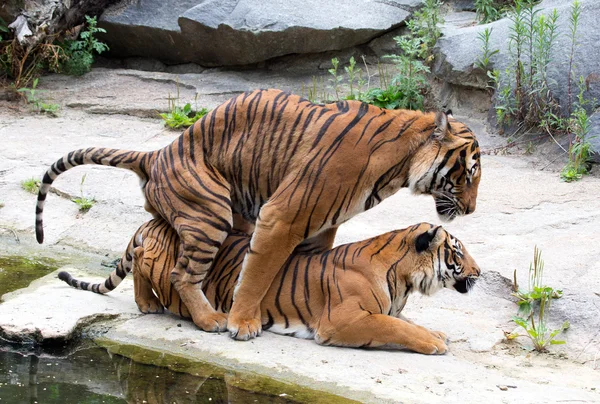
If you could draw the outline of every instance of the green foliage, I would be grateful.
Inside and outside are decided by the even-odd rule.
[[[555,124],[560,126],[561,122],[555,118],[560,116],[559,106],[552,94],[549,73],[552,62],[551,55],[559,34],[557,30],[558,13],[555,8],[548,16],[540,14],[540,10],[534,8],[535,2],[531,0],[516,0],[515,4],[509,17],[512,22],[509,37],[510,63],[506,70],[496,75],[494,82],[497,92],[500,96],[496,97],[496,110],[499,125],[504,125],[512,122],[523,123],[528,127],[539,126],[549,130],[556,130]]]
[[[0,17],[0,41],[4,40],[3,35],[9,32],[8,25],[5,20]]]
[[[428,87],[428,83],[426,74],[429,73],[429,69],[418,57],[421,51],[421,39],[417,38],[411,38],[407,36],[403,36],[394,38],[402,52],[400,55],[389,55],[387,57],[395,62],[400,73],[394,77],[391,84],[398,89],[397,108],[419,110],[423,110],[424,98],[423,93]]]
[[[577,30],[580,16],[581,12],[581,7],[579,1],[575,0],[572,5],[570,14],[569,19],[569,26],[571,42],[569,57],[568,80],[568,89],[567,93],[568,99],[568,113],[571,114],[572,102],[572,84],[574,72],[573,71],[573,66],[575,49],[577,45]]]
[[[345,99],[350,100],[355,100],[360,98],[362,89],[365,83],[364,79],[362,77],[362,69],[356,67],[356,62],[353,56],[349,59],[349,66],[345,66],[344,69],[348,77],[348,81],[350,88],[350,94],[346,95]],[[354,93],[354,84],[356,80],[358,86],[357,90],[357,94]]]
[[[96,202],[94,198],[88,198],[84,196],[83,191],[83,185],[87,175],[83,175],[82,178],[80,185],[80,197],[76,198],[73,198],[72,201],[78,205],[79,209],[80,212],[84,213],[90,210]]]
[[[347,81],[350,91],[347,95],[341,96],[341,86],[344,82],[344,73],[340,74],[340,61],[336,58],[331,59],[332,68],[328,69],[331,85],[337,99],[358,100],[386,109],[424,109],[424,96],[429,87],[426,74],[430,72],[427,63],[433,59],[432,50],[441,33],[439,26],[443,21],[440,12],[441,0],[424,0],[422,8],[413,14],[413,18],[406,23],[411,34],[394,38],[401,52],[397,55],[386,55],[385,57],[392,60],[397,65],[398,73],[391,81],[384,69],[378,64],[380,85],[378,88],[370,88],[370,77],[368,67],[363,56],[366,78],[363,74],[363,69],[356,67],[356,60],[351,56],[348,65],[344,67],[344,71],[348,77]],[[323,83],[313,77],[311,86],[302,85],[302,95],[307,94],[307,98],[314,103],[319,97],[322,102],[330,101],[324,89]],[[366,85],[366,91],[362,91]]]
[[[82,75],[90,71],[94,60],[94,54],[100,54],[110,49],[107,45],[96,38],[97,34],[106,32],[106,30],[97,27],[97,18],[93,17],[85,16],[87,25],[87,29],[81,32],[79,36],[79,40],[67,41],[62,45],[66,55],[66,58],[61,67],[64,73],[77,76]]]
[[[37,89],[37,86],[39,79],[35,78],[32,83],[32,88],[27,88],[25,87],[17,89],[17,92],[25,94],[26,100],[32,107],[35,112],[42,113],[46,113],[52,116],[57,116],[58,111],[61,107],[57,104],[46,103],[35,94],[39,94],[42,90]]]
[[[165,122],[165,125],[173,129],[186,128],[194,124],[198,120],[208,113],[208,111],[205,107],[197,111],[193,110],[190,103],[188,103],[181,107],[175,104],[174,100],[170,107],[170,112],[166,113],[161,113],[160,115]]]
[[[165,121],[165,125],[173,129],[186,128],[194,124],[198,120],[200,119],[209,112],[207,108],[199,108],[192,109],[191,104],[187,103],[182,108],[179,103],[180,97],[180,92],[179,83],[178,80],[176,85],[177,91],[177,95],[175,98],[171,98],[170,93],[168,99],[168,113],[160,113],[161,118]],[[196,102],[197,100],[197,93],[196,95]]]
[[[575,181],[580,179],[589,172],[591,155],[596,152],[593,148],[590,142],[591,138],[589,135],[591,123],[584,105],[590,102],[584,98],[585,84],[584,78],[580,76],[578,100],[576,104],[576,109],[572,112],[569,127],[569,132],[575,135],[569,146],[569,161],[561,172],[561,177],[564,181],[569,182]]]
[[[494,0],[476,0],[475,5],[478,18],[480,19],[481,23],[487,23],[495,21],[501,18],[501,13],[499,7]]]
[[[482,54],[477,60],[475,64],[480,69],[487,71],[490,62],[490,58],[499,52],[499,49],[491,50],[489,42],[493,28],[486,27],[483,31],[478,34],[478,38],[481,44]]]
[[[538,351],[545,351],[548,345],[564,344],[565,341],[555,339],[559,334],[569,328],[569,323],[565,321],[559,329],[551,330],[547,324],[547,319],[551,301],[562,297],[562,291],[554,289],[543,284],[543,275],[544,263],[541,257],[541,252],[536,246],[534,249],[534,259],[529,268],[529,275],[528,290],[523,290],[519,288],[516,280],[516,269],[514,273],[514,292],[511,294],[516,297],[519,308],[517,315],[513,317],[513,321],[519,326],[525,330],[525,334],[520,334],[516,332],[506,334],[507,339],[511,340],[520,337],[527,337],[532,341],[534,349]],[[535,310],[537,306],[538,312],[536,317]]]
[[[529,318],[532,314],[534,303],[540,301],[544,294],[546,294],[555,299],[562,297],[562,290],[555,290],[542,284],[543,276],[544,263],[541,257],[541,251],[536,246],[534,249],[534,259],[529,268],[528,290],[519,289],[516,279],[516,269],[514,273],[514,283],[516,291],[511,294],[518,299],[517,303],[519,307],[518,315],[522,317]]]
[[[333,68],[327,70],[333,76],[330,79],[331,82],[336,95],[337,100],[341,99],[339,94],[340,90],[339,88],[340,84],[343,80],[343,76],[342,76],[338,73],[339,61],[337,58],[336,58],[331,59],[331,60]]]
[[[318,78],[313,75],[311,83],[309,86],[302,85],[301,93],[302,97],[306,96],[309,101],[316,104],[320,100],[327,100],[329,97],[325,89],[323,77]]]
[[[21,188],[26,191],[33,194],[37,194],[39,191],[41,185],[40,181],[32,177],[32,178],[25,180],[21,182]]]
[[[433,56],[432,54],[433,48],[441,34],[441,30],[439,26],[444,20],[440,12],[440,8],[442,4],[441,0],[424,0],[422,8],[414,13],[412,19],[407,22],[407,27],[409,28],[412,38],[420,38],[418,56],[423,59],[428,63],[432,60]]]

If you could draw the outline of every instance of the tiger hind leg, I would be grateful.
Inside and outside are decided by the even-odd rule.
[[[134,252],[133,273],[134,271],[133,277],[135,301],[140,311],[145,314],[158,313],[164,313],[164,308],[156,295],[154,294],[150,280],[145,277],[147,271],[143,271],[142,267],[147,264],[144,261],[144,248],[140,246],[135,248]]]
[[[180,164],[189,164],[194,160],[193,166],[183,169],[178,162],[171,159],[179,154],[179,150],[190,151],[181,143],[187,138],[183,137],[172,144],[173,152],[161,154],[145,188],[146,199],[172,227],[179,237],[180,245],[174,268],[170,272],[170,280],[189,312],[194,323],[204,331],[215,332],[226,330],[227,314],[215,311],[202,291],[202,282],[211,267],[219,248],[232,229],[232,217],[231,186],[216,169],[205,162],[198,153],[195,157],[185,158]]]

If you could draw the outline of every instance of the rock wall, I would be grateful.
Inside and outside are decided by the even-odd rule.
[[[364,43],[402,24],[410,16],[412,9],[420,4],[421,0],[338,0],[326,2],[315,0],[167,0],[142,0],[138,1],[124,1],[106,10],[99,24],[109,32],[103,38],[110,46],[112,55],[121,57],[128,56],[149,57],[172,63],[186,63],[191,62],[207,66],[244,65],[256,63],[282,55],[313,53],[346,48]]]
[[[493,29],[490,41],[490,49],[499,49],[499,53],[491,58],[490,68],[504,71],[509,65],[510,58],[509,41],[509,28],[512,23],[507,17],[489,24],[464,26],[452,25],[445,28],[436,46],[436,61],[431,70],[440,80],[461,86],[483,89],[487,84],[486,72],[473,66],[482,53],[478,34],[486,28]],[[559,15],[558,26],[559,35],[551,56],[550,79],[553,95],[562,106],[567,105],[568,71],[568,63],[570,46],[569,29],[569,18],[572,2],[560,0],[544,0],[538,6],[546,16],[556,9]],[[592,73],[600,74],[600,31],[597,26],[600,19],[600,3],[596,0],[580,0],[582,8],[577,34],[578,46],[575,52],[575,75],[586,77]],[[589,99],[600,99],[600,83],[592,83],[585,95]],[[573,83],[574,97],[577,91],[576,83]]]

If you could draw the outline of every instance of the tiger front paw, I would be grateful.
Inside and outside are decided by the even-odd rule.
[[[445,342],[447,341],[447,335],[444,333],[440,331],[433,331],[429,330],[430,334],[434,336],[436,338],[438,338]]]
[[[447,353],[447,346],[443,339],[439,336],[435,337],[432,335],[424,341],[420,341],[420,343],[415,346],[414,349],[417,352],[428,355],[439,355]]]
[[[136,303],[141,313],[148,314],[159,314],[164,313],[164,308],[160,302],[156,299],[152,300],[137,300]]]
[[[262,327],[261,320],[259,315],[255,315],[251,317],[243,315],[234,315],[230,314],[228,325],[228,331],[230,332],[230,336],[234,339],[244,341],[257,337],[262,333]]]
[[[225,331],[227,328],[228,318],[227,314],[219,312],[214,312],[210,313],[206,313],[201,316],[195,317],[193,318],[194,324],[204,331],[209,332],[218,332]]]

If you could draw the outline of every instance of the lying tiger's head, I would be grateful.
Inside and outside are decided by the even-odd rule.
[[[429,295],[444,287],[454,289],[461,293],[466,293],[472,288],[480,274],[480,270],[477,264],[460,241],[440,226],[436,226],[426,223],[420,223],[412,233],[412,242],[416,256],[414,264],[414,271],[411,276],[414,287],[422,293]]]
[[[431,194],[434,198],[438,214],[442,220],[450,221],[459,215],[465,215],[474,212],[481,172],[479,146],[474,134],[466,125],[454,119],[448,110],[448,114],[439,111],[435,116],[431,112],[431,117],[435,122],[435,129],[430,138],[416,153],[412,162],[409,175],[409,186],[412,192],[418,194]]]

